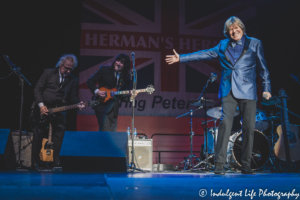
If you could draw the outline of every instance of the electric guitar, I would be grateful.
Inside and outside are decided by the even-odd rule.
[[[106,97],[101,99],[100,98],[101,103],[104,103],[114,98],[113,96],[119,95],[130,94],[130,93],[132,90],[119,91],[118,92],[116,88],[109,89],[105,87],[100,87],[99,90],[101,91],[105,91],[106,93]],[[153,86],[154,85],[150,85],[148,86],[146,87],[148,88],[136,90],[138,92],[147,92],[148,94],[152,94],[155,90]]]
[[[35,113],[34,116],[35,116],[34,120],[36,120],[40,123],[45,123],[50,117],[50,119],[55,116],[55,113],[64,111],[78,108],[78,104],[72,104],[74,105],[63,106],[59,107],[47,108],[49,111],[48,115],[42,115],[40,114],[40,110],[38,106],[36,106],[34,113]],[[82,104],[86,106],[91,106],[91,107],[96,105],[100,103],[97,99],[96,101],[89,101]]]
[[[283,121],[283,125],[279,125],[277,128],[277,132],[279,136],[279,138],[274,147],[274,153],[276,157],[283,161],[287,161],[286,149],[288,149],[289,150],[290,158],[289,160],[293,162],[299,160],[300,160],[300,141],[299,130],[296,126],[290,125],[289,126],[289,121],[287,107],[287,103],[286,99],[287,97],[285,92],[282,88],[280,91],[280,95],[282,99],[283,107],[283,115],[284,119]],[[285,130],[288,142],[288,147],[285,147],[284,135],[283,132],[282,127],[285,127]]]
[[[49,130],[48,139],[44,138],[43,138],[42,142],[42,146],[41,150],[39,154],[40,160],[46,162],[53,162],[53,150],[52,133],[52,126],[50,122],[49,124]]]

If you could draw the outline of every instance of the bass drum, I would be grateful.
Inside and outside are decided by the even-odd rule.
[[[252,155],[251,165],[251,169],[257,169],[265,165],[269,158],[270,154],[270,148],[268,140],[265,135],[261,132],[257,130],[254,130],[254,137]],[[231,167],[236,168],[240,168],[242,167],[241,163],[242,149],[242,131],[236,133],[231,136],[230,137],[227,150],[227,164]]]

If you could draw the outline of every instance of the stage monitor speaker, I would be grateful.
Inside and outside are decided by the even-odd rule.
[[[16,160],[14,148],[12,139],[12,135],[10,131],[10,129],[0,129],[0,170],[11,170],[16,168]]]
[[[127,132],[98,132],[76,131],[66,131],[64,137],[60,153],[60,161],[62,165],[62,171],[91,171],[114,172],[126,172],[127,170],[126,158],[127,142]]]
[[[134,155],[135,153],[134,163],[136,167],[141,169],[146,170],[152,171],[152,150],[153,146],[152,143],[152,139],[135,139],[134,142]],[[128,155],[128,163],[130,164],[132,160],[132,155],[131,151],[132,147],[132,139],[128,140],[128,150],[129,148]]]

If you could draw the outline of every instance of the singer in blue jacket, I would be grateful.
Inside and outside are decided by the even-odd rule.
[[[234,114],[238,105],[241,112],[243,120],[242,129],[243,133],[242,154],[241,162],[242,166],[241,172],[244,174],[254,174],[254,172],[250,167],[252,154],[254,134],[256,107],[257,94],[256,77],[258,72],[262,80],[263,96],[268,100],[271,96],[271,88],[269,76],[263,51],[262,42],[258,39],[246,36],[246,27],[239,18],[232,16],[225,22],[224,29],[224,35],[228,38],[220,41],[218,45],[213,48],[192,53],[179,55],[174,49],[174,55],[166,55],[166,61],[169,65],[177,62],[204,61],[218,59],[222,68],[221,80],[219,90],[219,98],[222,98],[222,120],[219,126],[219,132],[215,149],[215,174],[226,174],[223,165],[226,162],[227,148],[232,127]]]

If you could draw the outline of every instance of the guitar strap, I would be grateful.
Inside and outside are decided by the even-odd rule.
[[[119,91],[121,87],[122,77],[123,74],[117,74],[117,90]]]

